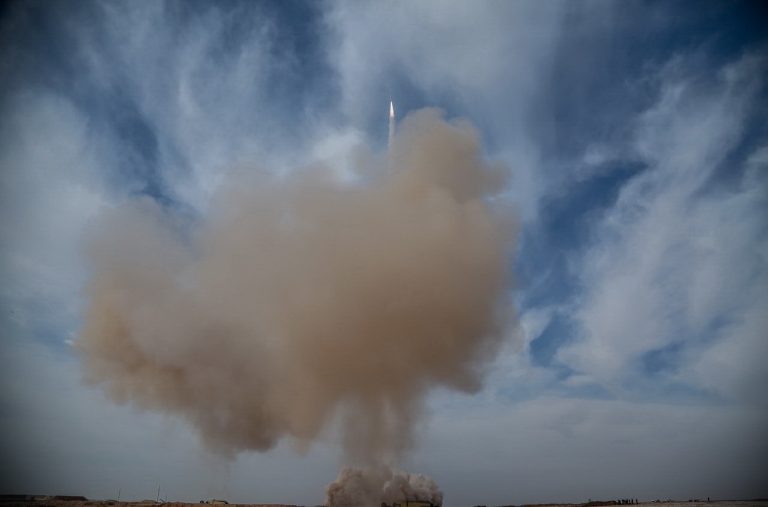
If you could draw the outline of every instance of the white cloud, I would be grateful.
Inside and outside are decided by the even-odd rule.
[[[566,6],[563,2],[465,3],[461,2],[374,3],[336,2],[327,18],[335,39],[328,56],[340,76],[341,108],[352,125],[363,128],[384,119],[382,106],[397,82],[414,87],[430,101],[417,107],[456,103],[462,114],[477,122],[499,147],[492,155],[504,159],[513,169],[514,178],[509,192],[527,220],[535,217],[537,200],[544,187],[539,149],[532,135],[532,124],[539,119],[531,113],[543,104],[542,85],[550,76]]]
[[[596,227],[595,240],[580,266],[580,282],[585,291],[573,307],[573,315],[582,326],[583,338],[558,350],[558,360],[604,386],[614,386],[641,373],[638,363],[645,353],[681,343],[686,352],[673,377],[694,387],[707,388],[723,396],[741,398],[745,389],[736,386],[747,379],[752,383],[768,381],[753,357],[765,357],[763,308],[767,308],[768,264],[765,257],[768,220],[764,213],[766,198],[765,169],[751,169],[752,181],[738,175],[744,169],[728,157],[737,146],[755,96],[764,62],[748,56],[719,73],[714,84],[698,85],[695,77],[682,75],[677,67],[663,75],[660,100],[639,118],[636,131],[636,149],[649,168],[624,186],[618,199]],[[724,167],[740,184],[718,183]]]
[[[7,109],[0,133],[0,165],[3,169],[0,211],[0,236],[2,240],[2,299],[14,309],[18,319],[32,319],[49,328],[71,327],[77,318],[78,292],[84,277],[84,268],[80,258],[82,242],[88,222],[105,206],[108,199],[103,181],[105,175],[95,146],[100,142],[99,136],[88,127],[87,121],[68,101],[47,93],[31,91],[17,95]]]
[[[277,43],[270,18],[259,15],[258,8],[204,9],[186,23],[178,23],[179,12],[170,4],[105,3],[98,6],[104,30],[94,30],[82,25],[73,28],[78,50],[91,85],[114,100],[121,99],[147,124],[156,143],[158,158],[155,169],[173,199],[204,213],[213,193],[232,168],[258,162],[261,170],[273,170],[282,165],[296,163],[306,146],[300,133],[312,138],[313,132],[307,132],[305,116],[292,117],[281,109],[279,81],[296,72],[289,56],[276,58]],[[252,27],[246,32],[234,32],[239,18],[249,18]],[[124,149],[117,156],[128,157]],[[229,47],[223,42],[231,39]]]
[[[542,68],[551,63],[553,49],[558,40],[556,35],[564,10],[562,3],[518,3],[503,5],[484,3],[467,4],[462,2],[373,4],[337,2],[329,18],[337,34],[336,58],[341,75],[345,109],[354,121],[366,114],[377,111],[371,103],[371,91],[388,85],[392,72],[397,72],[426,92],[439,96],[448,94],[489,107],[498,99],[498,105],[506,109],[513,103],[525,104],[525,100],[535,93]],[[519,121],[519,112],[511,111],[511,121]]]

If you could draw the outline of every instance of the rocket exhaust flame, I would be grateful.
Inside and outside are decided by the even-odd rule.
[[[479,389],[482,369],[500,343],[502,323],[499,309],[505,275],[505,254],[513,236],[489,209],[485,197],[499,187],[503,168],[482,159],[477,131],[466,121],[445,121],[437,110],[423,110],[405,117],[390,155],[392,170],[379,172],[383,178],[356,187],[338,185],[322,171],[296,171],[281,179],[240,178],[229,182],[212,201],[210,215],[195,230],[182,233],[182,220],[147,199],[123,205],[101,218],[89,242],[90,276],[86,320],[76,343],[89,381],[102,386],[115,401],[180,416],[197,429],[208,448],[228,455],[247,450],[268,451],[283,437],[306,446],[334,421],[339,421],[346,460],[363,465],[394,464],[411,445],[414,424],[422,414],[425,394],[433,387],[442,386],[468,392]]]
[[[396,122],[393,102],[394,101],[390,100],[389,117],[388,142],[388,151],[391,152],[392,150],[392,144],[394,139],[395,131],[395,122]]]

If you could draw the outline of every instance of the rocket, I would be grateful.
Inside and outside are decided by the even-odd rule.
[[[390,100],[389,113],[389,120],[388,143],[388,150],[391,150],[392,145],[395,132],[395,114],[393,102],[394,101]]]

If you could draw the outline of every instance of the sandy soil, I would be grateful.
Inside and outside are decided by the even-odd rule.
[[[99,501],[95,500],[81,501],[48,499],[42,499],[31,501],[0,501],[0,507],[19,507],[23,506],[44,507],[149,507],[161,504],[153,501],[131,502]],[[634,505],[640,507],[768,507],[768,501],[724,501],[702,502],[686,502],[642,502]],[[228,504],[233,507],[302,507],[288,504]],[[585,504],[528,504],[520,507],[579,507]],[[202,507],[199,503],[169,502],[162,504],[165,507]],[[505,507],[516,507],[510,505]]]

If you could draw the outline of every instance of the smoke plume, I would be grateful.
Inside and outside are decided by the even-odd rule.
[[[442,505],[443,495],[433,480],[421,474],[413,474],[391,470],[387,467],[379,467],[364,470],[349,468],[343,468],[335,481],[327,487],[325,505],[329,507],[378,507],[383,503],[390,505],[407,501],[421,501],[436,505]]]
[[[182,416],[198,430],[207,446],[224,453],[270,449],[285,436],[302,446],[310,443],[326,428],[340,426],[346,459],[362,464],[393,463],[410,444],[414,422],[420,415],[425,393],[436,385],[469,392],[478,388],[483,366],[501,340],[499,306],[505,275],[505,250],[512,235],[488,208],[485,198],[498,187],[503,169],[482,159],[477,132],[465,121],[446,122],[436,110],[423,110],[404,119],[386,164],[369,163],[360,182],[340,184],[323,168],[299,171],[277,178],[240,177],[220,190],[204,220],[192,226],[149,200],[137,200],[110,212],[95,229],[89,249],[92,274],[86,320],[77,343],[89,380],[102,386],[115,401]]]

